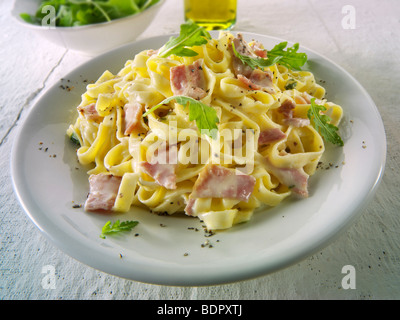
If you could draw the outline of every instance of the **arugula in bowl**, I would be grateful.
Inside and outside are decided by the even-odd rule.
[[[20,17],[25,21],[32,24],[41,25],[42,21],[49,13],[51,8],[53,8],[55,16],[55,26],[60,27],[67,27],[80,26],[99,23],[106,22],[142,12],[158,2],[160,0],[42,0],[35,14],[21,13]]]

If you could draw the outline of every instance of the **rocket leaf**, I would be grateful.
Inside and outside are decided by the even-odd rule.
[[[199,46],[205,44],[211,39],[210,35],[203,27],[199,26],[193,22],[190,21],[186,23],[181,25],[180,30],[180,34],[177,38],[172,36],[169,40],[164,46],[160,48],[158,55],[165,58],[173,54],[179,56],[196,56],[198,53],[188,47]]]
[[[340,136],[337,132],[339,128],[330,123],[331,119],[330,117],[324,114],[320,113],[327,110],[325,106],[315,104],[315,98],[312,98],[310,108],[308,111],[307,115],[311,122],[313,126],[321,135],[325,140],[343,147],[344,143]]]
[[[104,239],[106,234],[107,235],[117,233],[124,231],[129,231],[135,227],[139,222],[137,221],[125,221],[121,222],[118,220],[113,223],[109,221],[103,226],[102,231],[100,237]]]
[[[278,63],[291,69],[300,70],[302,66],[306,63],[307,59],[307,55],[304,53],[298,53],[299,46],[298,42],[291,47],[288,47],[286,51],[284,50],[287,46],[287,42],[281,42],[272,49],[267,52],[267,58],[255,57],[239,54],[235,48],[234,44],[232,43],[233,52],[241,61],[249,66],[253,69],[259,68],[263,70],[265,68],[273,65]]]
[[[216,113],[215,109],[195,99],[185,96],[173,96],[166,99],[143,114],[143,116],[146,116],[157,109],[161,106],[169,103],[170,101],[175,100],[179,104],[185,106],[189,105],[189,120],[191,121],[195,120],[198,128],[201,132],[206,134],[214,139],[216,138],[217,124],[220,121]]]

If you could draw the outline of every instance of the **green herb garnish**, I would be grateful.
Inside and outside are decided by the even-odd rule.
[[[129,231],[133,229],[139,222],[137,221],[125,221],[121,222],[118,220],[113,223],[109,221],[103,226],[102,231],[100,238],[105,239],[105,235],[113,234],[125,231]]]
[[[180,34],[177,38],[172,36],[164,46],[159,49],[158,55],[165,58],[171,55],[194,57],[198,53],[188,47],[199,46],[205,44],[211,39],[211,36],[203,27],[199,26],[193,22],[190,21],[186,23],[181,25],[180,30]]]
[[[241,61],[249,66],[253,69],[259,68],[263,70],[264,68],[269,67],[277,63],[278,63],[291,69],[300,70],[302,66],[306,63],[307,59],[307,55],[304,53],[298,53],[299,46],[298,42],[291,47],[288,47],[286,51],[284,50],[287,46],[287,42],[282,42],[277,45],[271,50],[267,51],[267,58],[255,57],[244,55],[239,54],[235,48],[234,44],[232,43],[233,52]]]
[[[286,89],[284,90],[290,90],[294,89],[297,85],[297,81],[296,81],[293,79],[289,79],[286,83],[284,88]]]
[[[153,112],[161,106],[169,103],[170,101],[175,100],[179,104],[183,106],[189,105],[189,120],[191,121],[195,120],[198,128],[201,132],[206,134],[214,139],[216,138],[217,124],[220,121],[216,113],[215,109],[195,99],[185,96],[173,96],[166,99],[143,114],[143,118],[144,117]]]
[[[311,122],[313,126],[321,135],[324,139],[332,143],[341,146],[345,145],[341,138],[337,132],[339,128],[330,123],[331,119],[330,117],[326,115],[320,113],[327,110],[325,106],[315,104],[315,98],[312,98],[310,108],[307,113],[307,115]]]
[[[278,61],[279,64],[284,66],[290,69],[300,70],[302,66],[306,63],[308,58],[306,53],[299,53],[297,52],[299,48],[299,43],[295,43],[292,47],[288,47],[286,51],[284,50],[287,46],[287,42],[282,42],[278,44],[272,49],[267,52],[268,58],[276,58],[280,57]]]
[[[259,57],[253,57],[245,55],[240,54],[236,49],[234,44],[232,41],[232,48],[235,55],[237,57],[245,64],[249,66],[253,69],[259,68],[263,70],[267,67],[271,66],[278,62],[281,57],[276,57],[271,59],[268,57],[267,59]]]
[[[74,143],[80,146],[80,141],[78,137],[75,132],[73,132],[70,137],[70,140]]]
[[[20,16],[25,22],[41,25],[44,18],[48,16],[48,10],[44,7],[51,6],[55,9],[55,25],[59,27],[65,27],[78,26],[104,22],[109,21],[138,13],[153,5],[160,0],[43,0],[40,4],[35,14],[31,15],[27,13],[21,13]]]

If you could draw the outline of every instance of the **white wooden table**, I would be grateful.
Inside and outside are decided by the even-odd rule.
[[[385,174],[375,197],[357,220],[332,243],[321,251],[303,261],[281,271],[257,279],[219,286],[203,287],[172,287],[144,284],[115,277],[96,270],[72,259],[46,240],[25,214],[20,206],[12,189],[10,174],[10,153],[17,130],[29,110],[37,100],[54,82],[90,57],[60,48],[38,37],[14,23],[10,16],[12,1],[0,1],[0,125],[0,191],[1,203],[0,226],[0,299],[240,299],[400,299],[400,198],[399,193],[400,171],[400,109],[398,96],[400,81],[400,7],[397,0],[351,0],[284,0],[239,0],[237,30],[266,34],[297,42],[330,58],[351,73],[367,90],[376,104],[383,119],[387,135],[388,150]],[[168,0],[153,23],[139,38],[178,32],[183,19],[182,0]],[[341,268],[346,265],[353,265],[356,272],[356,289],[346,289],[341,286],[344,275]],[[57,275],[54,289],[42,287],[42,268],[47,265],[54,266]],[[354,11],[356,20],[353,26],[348,24],[346,7],[349,3]]]

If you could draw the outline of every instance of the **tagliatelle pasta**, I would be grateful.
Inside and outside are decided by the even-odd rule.
[[[149,209],[153,212],[172,214],[183,211],[188,215],[200,218],[209,230],[225,229],[249,220],[256,209],[265,206],[277,206],[286,198],[294,194],[303,197],[308,197],[308,180],[315,172],[319,161],[325,149],[325,141],[307,117],[312,98],[327,109],[323,113],[329,116],[333,125],[338,125],[342,116],[342,107],[324,99],[325,89],[315,81],[314,75],[308,71],[294,71],[277,63],[262,70],[252,70],[247,75],[233,53],[232,44],[238,38],[228,32],[221,32],[218,39],[211,39],[204,45],[191,47],[198,55],[186,57],[175,56],[160,57],[155,49],[144,50],[125,63],[124,67],[115,75],[106,70],[95,83],[89,84],[78,107],[78,118],[68,129],[66,133],[78,143],[77,156],[81,164],[94,164],[87,174],[91,177],[109,176],[116,177],[117,189],[113,189],[107,184],[91,188],[88,200],[96,206],[84,205],[87,211],[103,210],[125,212],[136,206]],[[177,95],[191,97],[214,110],[217,118],[215,136],[200,129],[192,114],[197,111],[172,99],[144,116],[145,112],[160,104],[166,99]],[[240,39],[253,56],[260,56],[264,51],[262,45],[255,41],[247,43]],[[110,191],[105,202],[98,193],[94,192],[95,188]]]

